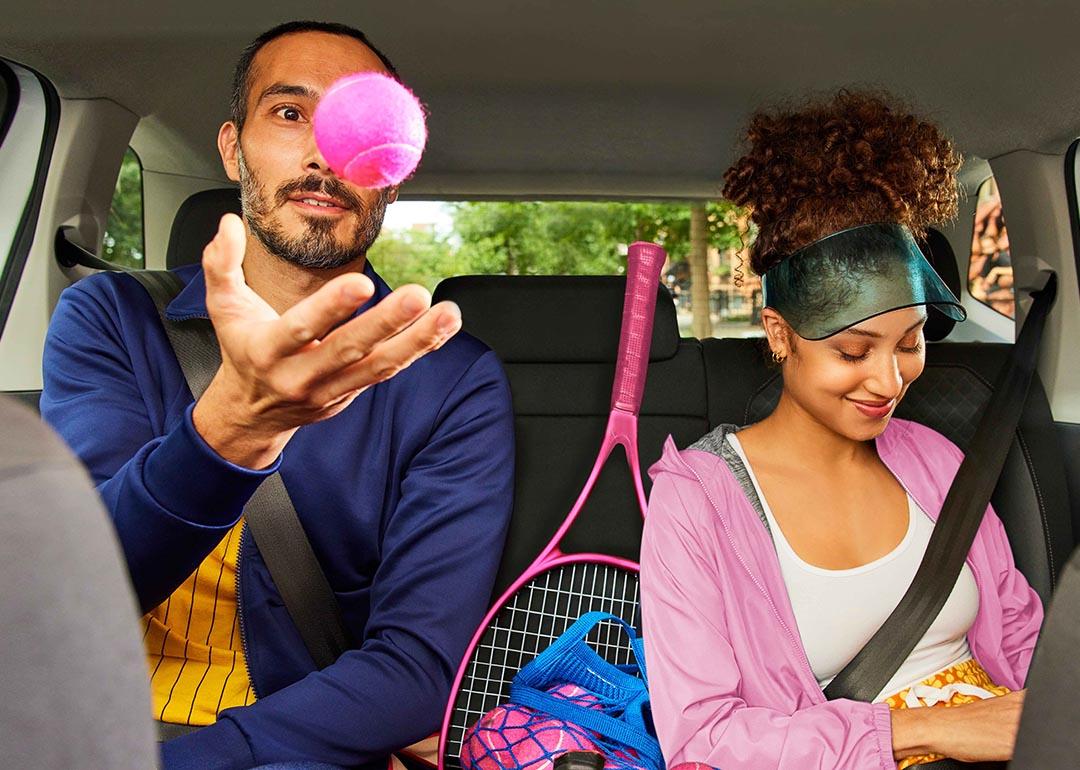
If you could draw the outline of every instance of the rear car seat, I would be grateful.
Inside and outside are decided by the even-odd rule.
[[[609,408],[623,304],[624,280],[617,277],[543,277],[471,276],[444,280],[435,291],[435,300],[454,300],[462,309],[465,330],[482,339],[500,355],[510,381],[515,412],[517,464],[515,504],[506,550],[497,580],[497,595],[524,570],[554,533],[570,509],[589,472],[600,445]],[[674,305],[666,289],[659,288],[648,375],[639,424],[641,464],[645,469],[658,459],[664,437],[670,432],[681,446],[689,444],[708,430],[705,381],[700,342],[679,339]],[[640,546],[641,524],[626,464],[618,461],[607,464],[589,501],[563,545],[567,551],[598,551],[637,560]]]
[[[517,427],[517,485],[514,514],[498,584],[504,588],[546,544],[583,482],[601,436],[608,404],[622,301],[622,278],[472,277],[446,279],[436,291],[436,299],[454,299],[462,308],[465,329],[487,342],[502,357],[511,383]],[[650,366],[641,420],[641,461],[644,469],[658,458],[664,437],[670,432],[681,448],[720,423],[748,424],[764,417],[774,408],[782,387],[779,370],[768,364],[758,339],[678,339],[672,299],[662,290],[657,306]],[[1060,446],[1043,385],[1036,375],[1015,441],[992,502],[1007,529],[1018,565],[1046,602],[1074,542]],[[921,422],[943,433],[963,449],[968,444],[1010,345],[938,342],[952,330],[952,321],[935,314],[927,327],[927,367],[898,409],[897,416]],[[571,541],[573,549],[601,550],[636,559],[641,530],[632,507],[628,473],[616,463],[604,476]],[[959,296],[957,264],[945,237],[931,230],[924,247],[928,257]]]
[[[517,430],[517,484],[514,516],[495,591],[501,592],[540,551],[568,511],[589,470],[603,432],[608,408],[622,304],[622,279],[613,277],[538,277],[474,276],[448,279],[436,289],[436,299],[453,299],[462,307],[465,329],[487,342],[502,358],[512,386]],[[663,438],[670,432],[679,446],[686,446],[721,422],[748,423],[768,414],[780,392],[779,372],[768,365],[755,340],[733,339],[679,339],[672,299],[663,290],[657,305],[650,367],[640,424],[642,468],[646,468],[659,457]],[[1043,385],[1036,375],[1022,422],[993,501],[1008,531],[1017,563],[1045,601],[1074,543],[1061,451]],[[933,426],[964,449],[968,443],[1009,345],[936,342],[928,346],[926,371],[900,405],[897,415]],[[640,536],[627,470],[613,462],[601,477],[593,497],[567,542],[567,548],[597,550],[637,559]],[[173,224],[167,258],[170,268],[198,261],[223,212],[240,210],[236,187],[197,192],[182,205]],[[955,293],[960,291],[956,260],[944,235],[930,230],[924,251]],[[927,340],[943,340],[952,324],[940,316],[927,325]]]

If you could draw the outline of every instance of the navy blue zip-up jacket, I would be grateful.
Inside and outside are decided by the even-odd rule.
[[[216,454],[195,431],[191,418],[193,400],[149,296],[132,277],[116,273],[88,276],[63,292],[52,320],[45,347],[42,414],[87,465],[112,516],[143,611],[156,606],[178,587],[238,520],[247,501],[264,477],[279,469],[357,645],[325,670],[316,669],[252,539],[245,537],[239,561],[239,605],[248,670],[258,700],[250,706],[223,711],[215,724],[163,745],[165,768],[231,769],[289,760],[316,760],[344,766],[384,766],[387,755],[437,730],[458,662],[489,601],[512,507],[513,419],[508,383],[494,352],[464,332],[391,379],[366,390],[345,410],[329,420],[299,428],[274,466],[259,472],[233,465]],[[176,271],[187,284],[166,310],[171,319],[206,315],[204,276],[198,265]],[[370,266],[364,270],[377,286],[369,307],[391,292]]]

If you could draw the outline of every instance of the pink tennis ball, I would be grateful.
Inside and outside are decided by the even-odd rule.
[[[424,113],[420,103],[410,90],[389,76],[379,73],[359,73],[339,78],[325,93],[316,108],[313,118],[315,140],[320,151],[334,173],[358,186],[366,188],[382,188],[399,184],[415,170],[423,153],[427,136]]]
[[[555,757],[567,751],[599,751],[585,730],[579,727],[569,728],[566,722],[515,704],[506,704],[497,707],[483,716],[464,736],[460,756],[461,766],[467,770],[551,770]]]

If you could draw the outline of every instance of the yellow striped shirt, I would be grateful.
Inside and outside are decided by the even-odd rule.
[[[163,603],[144,616],[144,640],[149,668],[154,718],[165,722],[202,726],[214,723],[219,712],[227,708],[246,705],[254,701],[241,642],[237,610],[236,573],[243,521],[235,525],[188,579]]]

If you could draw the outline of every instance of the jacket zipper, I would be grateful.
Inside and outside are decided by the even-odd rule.
[[[749,567],[741,554],[732,537],[715,501],[700,476],[695,469],[680,458],[680,462],[690,471],[698,482],[706,498],[723,524],[724,532],[734,553],[742,566],[760,592],[765,597],[777,620],[786,633],[792,648],[796,650],[799,658],[803,663],[803,673],[809,675],[814,685],[809,691],[813,695],[821,702],[825,701],[822,689],[812,671],[804,646],[796,639],[789,626],[783,619],[770,594]]]
[[[237,613],[239,633],[244,665],[247,672],[249,684],[257,701],[260,697],[248,662],[249,660],[244,617],[242,608],[241,579],[244,548],[244,536],[246,532],[246,522],[241,520],[238,541],[238,547],[235,584]]]
[[[247,672],[249,684],[256,699],[260,698],[249,663],[248,649],[244,619],[241,589],[241,579],[246,527],[246,522],[241,520],[239,532],[235,583],[237,616],[242,655],[244,659],[243,663]],[[209,313],[190,313],[169,318],[176,322],[196,319],[209,320]]]

